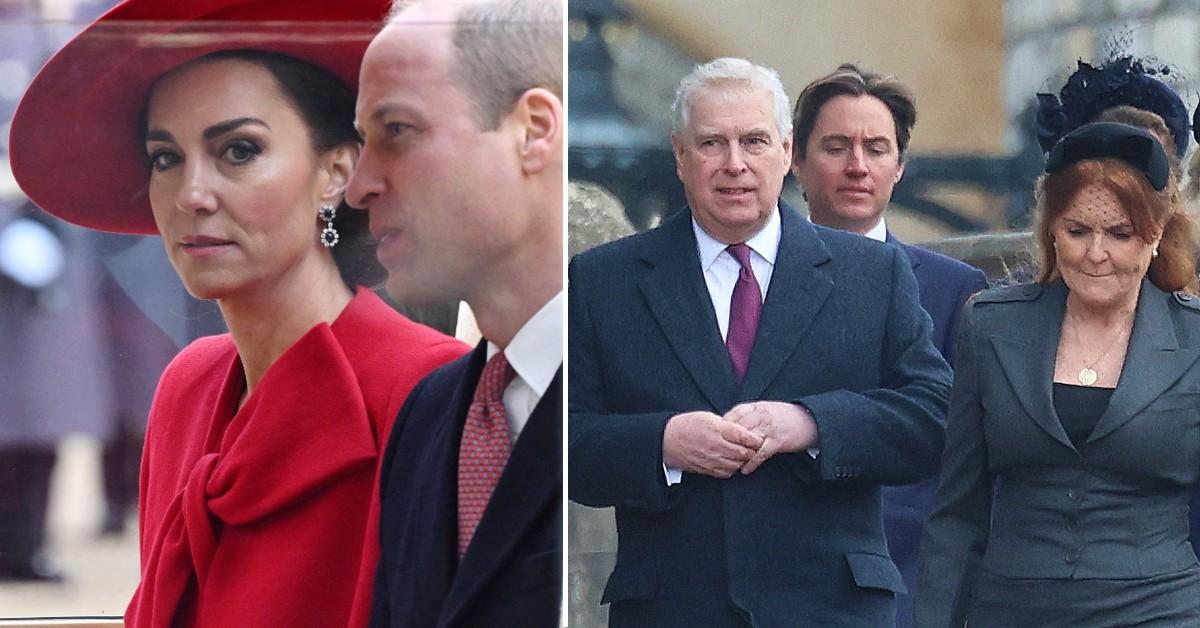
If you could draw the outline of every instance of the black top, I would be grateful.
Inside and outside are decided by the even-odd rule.
[[[1054,382],[1053,387],[1053,405],[1061,424],[1074,446],[1078,448],[1085,442],[1092,432],[1097,422],[1107,408],[1114,389],[1076,385]]]

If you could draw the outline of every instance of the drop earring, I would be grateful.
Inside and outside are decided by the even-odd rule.
[[[339,234],[333,226],[333,221],[336,216],[336,206],[331,204],[323,204],[318,211],[318,218],[325,223],[324,229],[320,232],[319,239],[322,245],[329,249],[333,247],[339,242]]]

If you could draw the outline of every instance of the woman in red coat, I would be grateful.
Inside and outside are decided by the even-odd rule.
[[[363,214],[346,208],[341,197],[358,155],[353,92],[359,59],[386,8],[384,0],[188,0],[128,0],[99,19],[49,61],[28,90],[13,120],[10,150],[15,176],[30,198],[52,214],[87,227],[117,232],[162,234],[168,257],[192,296],[217,300],[230,334],[200,339],[185,349],[163,373],[151,411],[142,466],[140,503],[142,579],[125,616],[127,626],[365,626],[377,556],[377,463],[393,419],[411,388],[428,372],[464,353],[466,346],[398,315],[364,286],[378,279]]]

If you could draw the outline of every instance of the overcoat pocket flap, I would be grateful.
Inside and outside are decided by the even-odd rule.
[[[862,588],[871,588],[887,590],[900,594],[907,593],[907,589],[896,566],[888,557],[876,554],[866,553],[847,553],[846,557],[855,583]]]
[[[631,600],[650,600],[654,598],[656,579],[656,574],[652,569],[618,564],[610,575],[601,600],[602,604],[618,601]]]

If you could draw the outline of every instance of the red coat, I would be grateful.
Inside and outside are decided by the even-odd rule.
[[[244,374],[229,335],[201,338],[181,352],[163,374],[150,415],[141,472],[140,522],[142,579],[125,615],[126,625],[134,628],[180,626],[277,626],[326,628],[367,625],[378,552],[378,463],[392,423],[411,388],[431,370],[467,352],[464,344],[401,317],[370,291],[361,290],[333,324],[316,325],[278,359],[240,410],[235,409],[244,388]]]

